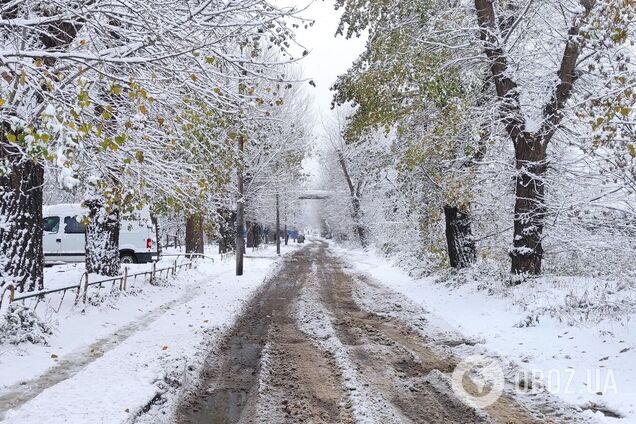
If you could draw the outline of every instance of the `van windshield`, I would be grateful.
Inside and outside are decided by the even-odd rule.
[[[60,218],[58,217],[47,217],[43,218],[43,231],[46,232],[57,233],[59,229]]]

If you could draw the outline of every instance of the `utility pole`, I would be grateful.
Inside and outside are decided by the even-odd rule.
[[[280,255],[280,216],[279,199],[279,195],[277,192],[276,197],[276,246],[277,254]]]
[[[237,201],[236,226],[236,237],[235,241],[236,246],[235,250],[236,262],[236,276],[243,276],[243,266],[244,246],[245,246],[243,233],[244,223],[244,178],[243,171],[244,163],[243,159],[244,143],[244,137],[241,133],[238,138],[239,165],[238,168],[238,187],[239,197]]]
[[[284,236],[285,246],[289,245],[288,244],[288,237],[287,218],[287,201],[284,206]]]
[[[236,276],[243,276],[243,261],[245,246],[245,242],[243,233],[245,216],[244,215],[245,200],[244,183],[244,169],[245,165],[244,156],[244,149],[245,137],[242,130],[238,137],[238,147],[239,165],[237,169],[237,175],[238,195],[236,217],[236,237],[235,242]],[[242,97],[244,93],[244,83],[242,79],[239,82],[239,94],[242,102]],[[243,69],[244,63],[240,62],[240,67],[242,70],[242,75],[245,76],[247,72]],[[243,118],[242,112],[240,117]]]

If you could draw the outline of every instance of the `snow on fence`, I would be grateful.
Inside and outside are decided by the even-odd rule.
[[[27,300],[33,300],[36,302],[32,308],[33,312],[42,301],[50,300],[51,295],[61,293],[61,295],[58,306],[50,308],[57,313],[58,313],[68,292],[75,291],[74,306],[81,302],[86,304],[89,287],[95,287],[99,290],[109,283],[111,284],[111,291],[117,289],[120,291],[126,291],[131,280],[135,281],[139,278],[147,279],[151,285],[155,285],[158,278],[176,276],[177,272],[184,268],[192,268],[194,264],[193,260],[180,264],[178,262],[178,257],[183,256],[189,259],[202,258],[209,259],[215,261],[213,257],[207,255],[195,253],[182,254],[164,254],[163,257],[176,257],[173,265],[168,267],[157,268],[157,262],[153,262],[151,270],[130,274],[128,272],[128,267],[124,267],[123,275],[94,281],[90,281],[88,271],[83,274],[78,284],[47,290],[16,295],[16,287],[12,284],[8,284],[3,287],[0,296],[0,312],[2,309],[3,304],[8,292],[8,304],[16,302],[20,302],[24,305]]]

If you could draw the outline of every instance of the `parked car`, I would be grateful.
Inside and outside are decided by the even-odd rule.
[[[43,207],[43,245],[45,264],[51,264],[63,262],[85,262],[85,227],[82,222],[82,217],[87,215],[88,210],[78,204],[60,204]],[[151,262],[157,255],[157,247],[156,232],[150,216],[149,208],[134,213],[131,220],[122,220],[119,237],[120,258],[123,263],[144,263]]]

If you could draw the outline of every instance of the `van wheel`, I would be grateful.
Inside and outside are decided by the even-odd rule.
[[[120,262],[124,264],[132,264],[136,263],[136,259],[133,255],[126,253],[120,255]]]

